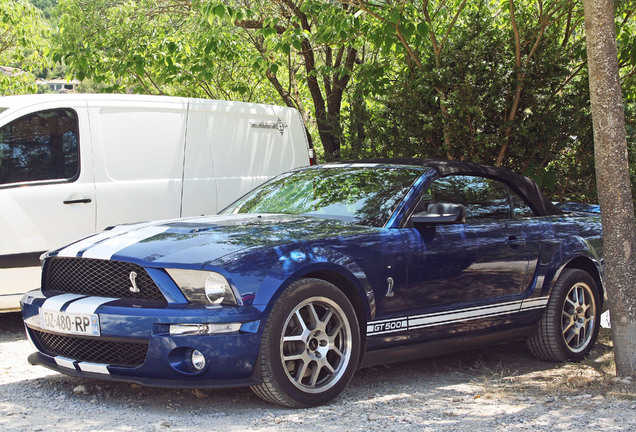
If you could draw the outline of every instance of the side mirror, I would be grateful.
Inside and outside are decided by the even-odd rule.
[[[441,203],[433,203],[429,204],[426,212],[417,213],[412,216],[412,222],[415,224],[421,223],[426,224],[442,224],[465,223],[465,207],[459,204]]]

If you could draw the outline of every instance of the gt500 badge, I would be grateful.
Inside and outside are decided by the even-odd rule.
[[[386,333],[400,331],[408,329],[408,321],[405,317],[393,320],[388,320],[380,322],[374,323],[372,322],[367,324],[367,334],[370,335]]]

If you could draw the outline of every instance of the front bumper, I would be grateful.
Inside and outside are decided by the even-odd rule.
[[[44,366],[68,375],[109,380],[133,382],[149,386],[174,387],[234,387],[258,384],[260,380],[256,367],[260,344],[262,312],[253,306],[207,308],[203,305],[173,304],[163,304],[126,299],[115,299],[103,302],[98,297],[84,298],[68,301],[57,301],[61,296],[46,297],[41,291],[33,291],[24,296],[20,301],[27,334],[38,351],[29,357],[29,363]],[[80,299],[87,304],[100,305],[88,313],[99,315],[100,336],[73,335],[43,329],[40,323],[40,313],[43,307],[48,310],[53,304],[59,313],[64,313],[74,301],[79,302],[71,309],[77,311]],[[170,334],[170,326],[176,324],[219,324],[224,323],[240,323],[240,330],[229,333],[209,334]],[[199,351],[206,359],[205,367],[198,372],[189,360],[193,350]]]

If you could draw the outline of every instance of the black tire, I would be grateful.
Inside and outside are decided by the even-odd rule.
[[[283,292],[273,307],[263,333],[259,357],[262,383],[251,388],[263,400],[288,407],[299,408],[323,404],[335,398],[346,388],[356,370],[360,353],[360,332],[355,311],[345,294],[333,285],[323,280],[306,278],[295,281]]]
[[[573,269],[565,269],[557,280],[535,335],[528,340],[528,347],[535,356],[542,360],[558,362],[571,361],[580,361],[588,355],[597,339],[600,323],[600,311],[601,307],[599,290],[593,278],[583,270]]]

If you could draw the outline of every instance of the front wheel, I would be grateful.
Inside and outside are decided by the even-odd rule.
[[[356,368],[360,353],[360,332],[355,312],[346,295],[332,284],[318,279],[301,279],[291,284],[276,301],[265,327],[260,350],[260,361],[262,384],[251,387],[257,395],[266,401],[290,407],[305,407],[319,405],[330,401],[343,391],[351,379]]]
[[[566,361],[579,361],[586,357],[594,345],[598,334],[600,323],[600,296],[598,288],[593,278],[584,271],[576,269],[565,269],[557,281],[540,322],[535,335],[528,340],[528,345],[532,353],[537,357],[544,360],[561,362]]]

